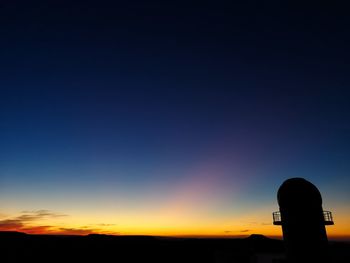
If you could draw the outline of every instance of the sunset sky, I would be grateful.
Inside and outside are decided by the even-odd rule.
[[[61,0],[43,4],[20,4],[14,1],[1,5],[0,78],[0,229],[30,233],[61,234],[79,234],[100,233],[130,235],[243,236],[257,233],[280,237],[282,228],[272,225],[272,212],[278,210],[276,195],[278,188],[286,178],[303,177],[316,185],[322,193],[324,210],[333,211],[335,225],[326,228],[331,238],[350,238],[350,124],[349,25],[346,12],[334,6],[283,6],[279,3],[272,6],[205,2],[188,4],[145,1],[110,5],[95,1],[69,4]]]

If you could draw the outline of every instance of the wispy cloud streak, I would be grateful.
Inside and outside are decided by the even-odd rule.
[[[24,232],[30,234],[49,234],[72,235],[84,235],[103,232],[104,231],[98,227],[109,225],[111,224],[98,224],[96,228],[92,226],[90,227],[85,226],[77,228],[69,227],[61,227],[50,225],[39,225],[43,220],[55,218],[67,217],[68,215],[53,212],[49,210],[36,210],[32,211],[22,211],[21,215],[0,220],[0,231],[17,231]]]

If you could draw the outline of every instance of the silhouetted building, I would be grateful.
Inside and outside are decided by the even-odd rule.
[[[285,181],[280,187],[277,195],[280,211],[273,213],[274,225],[282,225],[283,237],[286,248],[288,262],[329,262],[328,253],[328,242],[325,225],[334,225],[331,212],[327,211],[323,211],[322,204],[322,197],[317,187],[308,181],[302,178],[292,178]]]

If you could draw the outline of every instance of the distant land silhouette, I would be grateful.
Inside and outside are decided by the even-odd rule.
[[[85,236],[75,236],[33,235],[16,232],[0,232],[1,262],[7,263],[12,262],[200,262],[210,262],[214,263],[227,262],[235,263],[246,262],[284,262],[284,246],[282,240],[272,239],[266,237],[262,235],[252,235],[247,238],[180,238],[164,237],[142,236],[117,236],[93,234]],[[341,263],[350,262],[350,243],[342,242],[330,242],[330,250],[332,257],[333,263]]]

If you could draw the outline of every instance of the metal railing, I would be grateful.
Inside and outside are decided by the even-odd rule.
[[[273,224],[276,225],[280,225],[282,224],[281,215],[279,211],[275,211],[277,212],[273,212]]]
[[[332,213],[329,211],[323,211],[324,223],[326,225],[334,225],[333,216],[332,218]],[[276,225],[282,225],[282,222],[281,215],[280,211],[275,211],[277,212],[273,212],[273,224]]]
[[[332,218],[332,213],[329,211],[323,211],[323,214],[325,225],[334,225],[333,216]]]

